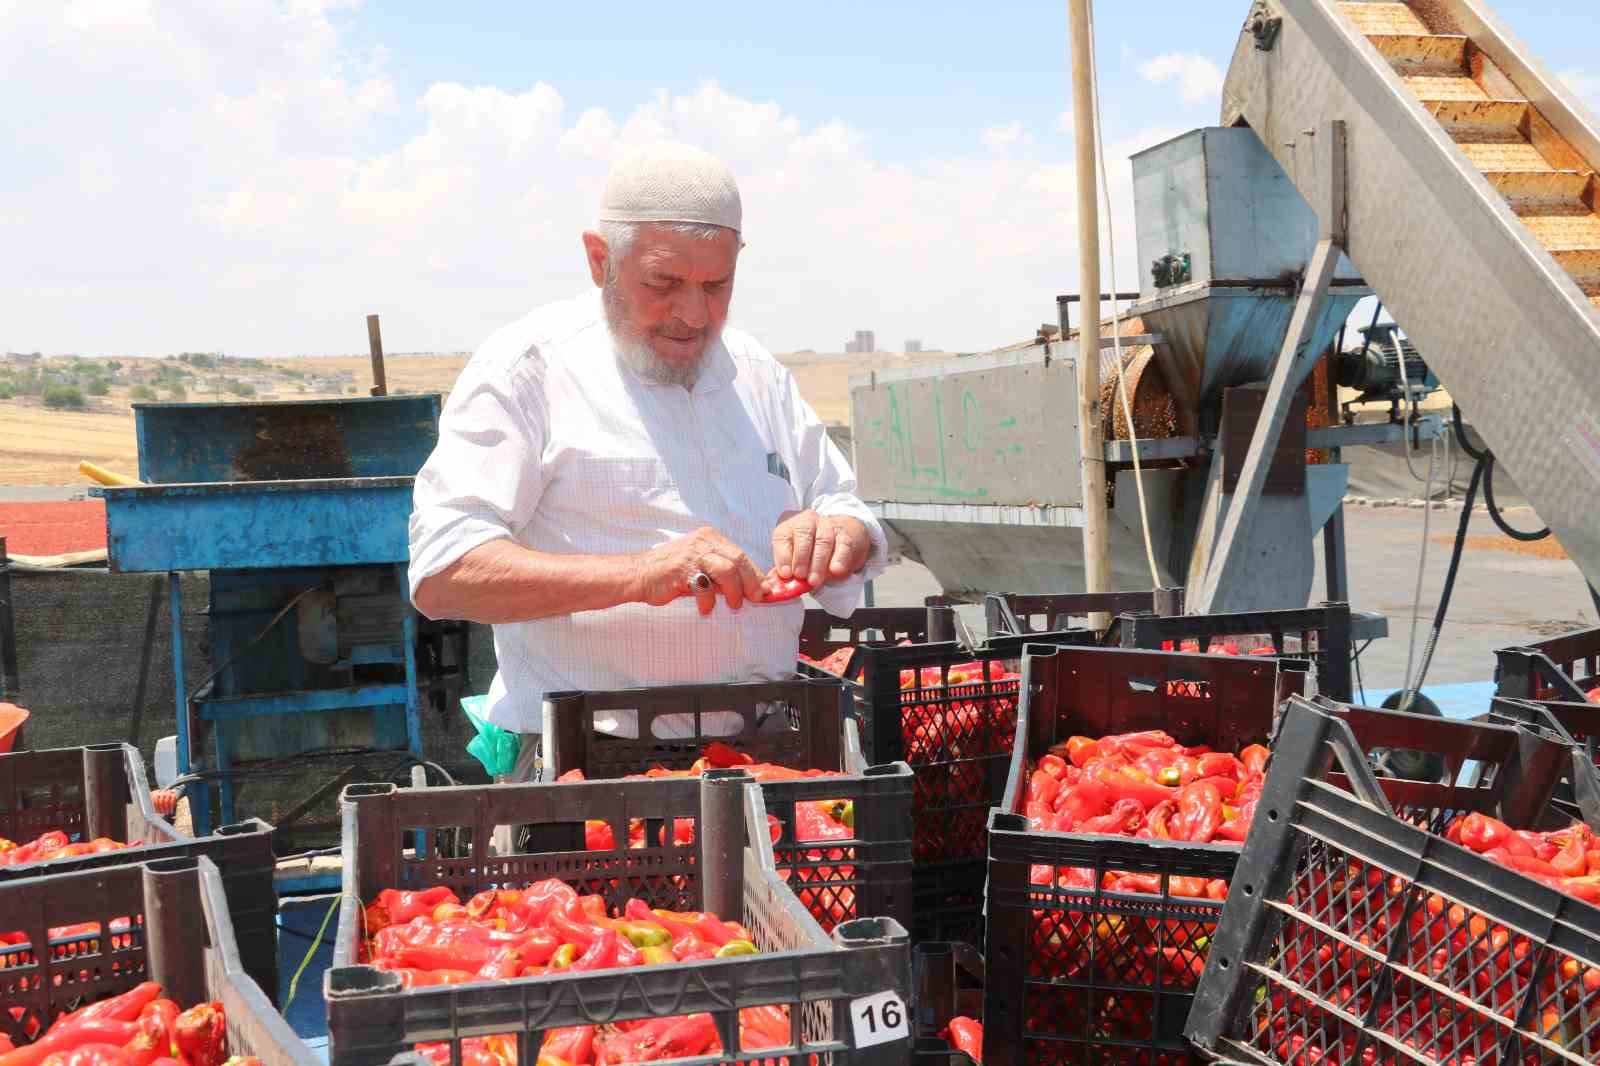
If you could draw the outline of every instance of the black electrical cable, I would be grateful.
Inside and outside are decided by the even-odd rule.
[[[1492,478],[1495,461],[1492,453],[1489,454],[1484,475],[1484,488],[1486,507],[1493,522],[1506,536],[1521,542],[1533,542],[1541,540],[1551,535],[1551,531],[1548,525],[1537,531],[1529,532],[1516,529],[1510,526],[1499,511],[1493,496]]]
[[[1421,691],[1444,623],[1457,575],[1480,482],[1492,466],[1492,455],[1480,453],[1475,464],[1464,498],[1462,511],[1438,605],[1425,647],[1417,678],[1403,694],[1399,708],[1404,711],[1409,708],[1414,694]],[[1459,432],[1460,425],[1458,417],[1455,423]]]
[[[1551,531],[1548,526],[1539,531],[1529,532],[1517,530],[1510,526],[1500,512],[1493,495],[1492,477],[1495,459],[1492,452],[1487,449],[1479,450],[1471,446],[1467,439],[1461,419],[1459,406],[1453,404],[1451,417],[1457,441],[1461,448],[1483,468],[1482,475],[1486,508],[1492,521],[1507,537],[1523,542],[1531,542],[1541,540],[1549,536]]]

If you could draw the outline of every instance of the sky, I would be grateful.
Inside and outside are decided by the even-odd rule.
[[[1023,339],[1054,316],[1054,294],[1075,291],[1076,260],[1066,3],[734,3],[706,0],[685,4],[350,0],[0,0],[0,350],[156,355],[195,349],[250,356],[356,352],[365,349],[364,315],[379,312],[390,351],[469,351],[501,323],[589,286],[578,236],[592,219],[608,160],[625,144],[669,136],[722,154],[739,176],[747,220],[732,319],[774,351],[839,350],[853,329],[872,328],[885,349],[912,338],[949,350],[980,350]],[[1099,0],[1096,35],[1120,287],[1137,288],[1128,154],[1217,119],[1221,83],[1248,0]],[[1593,110],[1600,111],[1595,0],[1502,0],[1494,10]]]

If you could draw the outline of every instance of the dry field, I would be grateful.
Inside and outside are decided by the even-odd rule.
[[[136,474],[137,462],[133,418],[126,387],[118,386],[107,396],[93,400],[89,410],[68,412],[43,409],[36,400],[0,401],[0,484],[31,485],[67,485],[84,483],[76,468],[82,458],[119,472]],[[779,358],[792,368],[804,394],[825,421],[849,422],[848,381],[850,374],[952,357],[942,353],[907,355],[883,352],[868,356],[806,353]],[[467,356],[401,355],[385,359],[389,391],[448,393]],[[371,384],[369,360],[363,356],[327,356],[278,361],[275,365],[312,374],[346,372],[353,373],[356,389],[364,395]],[[310,399],[335,393],[297,392],[285,378],[285,385],[271,399]],[[211,398],[191,390],[190,401]]]

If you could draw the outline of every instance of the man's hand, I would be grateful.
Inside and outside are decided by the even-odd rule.
[[[808,582],[814,589],[852,576],[865,566],[873,543],[864,522],[849,516],[824,516],[810,510],[786,513],[774,531],[772,539],[774,566],[771,577],[786,580],[797,577]]]
[[[692,591],[691,580],[696,573],[703,573],[711,578],[712,586],[708,591],[694,593],[701,615],[708,615],[714,610],[719,593],[731,609],[738,610],[745,601],[760,599],[763,577],[742,550],[715,529],[703,527],[690,534],[676,538],[639,555],[640,600],[653,606],[662,606]]]

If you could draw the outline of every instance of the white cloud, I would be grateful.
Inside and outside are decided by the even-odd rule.
[[[1031,145],[1033,138],[1020,121],[1014,121],[1009,124],[987,128],[981,133],[981,140],[985,148],[993,152],[1003,152],[1009,149]]]
[[[363,350],[365,313],[379,312],[392,350],[463,350],[526,309],[588,286],[577,235],[590,220],[607,163],[620,146],[651,137],[678,137],[722,154],[740,177],[748,225],[734,318],[774,349],[834,348],[856,327],[966,350],[1028,337],[1076,276],[1071,148],[1036,142],[1019,122],[985,131],[968,150],[933,158],[886,162],[863,132],[844,122],[805,124],[776,101],[743,99],[711,83],[685,94],[657,93],[623,112],[575,108],[535,71],[518,87],[438,83],[403,99],[378,53],[352,55],[321,3],[242,0],[226,9],[194,0],[160,5],[30,4],[0,6],[0,63],[16,91],[0,98],[0,318],[0,349],[150,354],[219,348],[236,355]],[[1106,130],[1122,286],[1136,282],[1128,153],[1167,134]]]
[[[1195,52],[1171,52],[1151,58],[1137,68],[1140,76],[1146,80],[1161,83],[1176,80],[1183,103],[1194,104],[1212,102],[1219,98],[1223,81],[1222,71],[1213,61]]]

